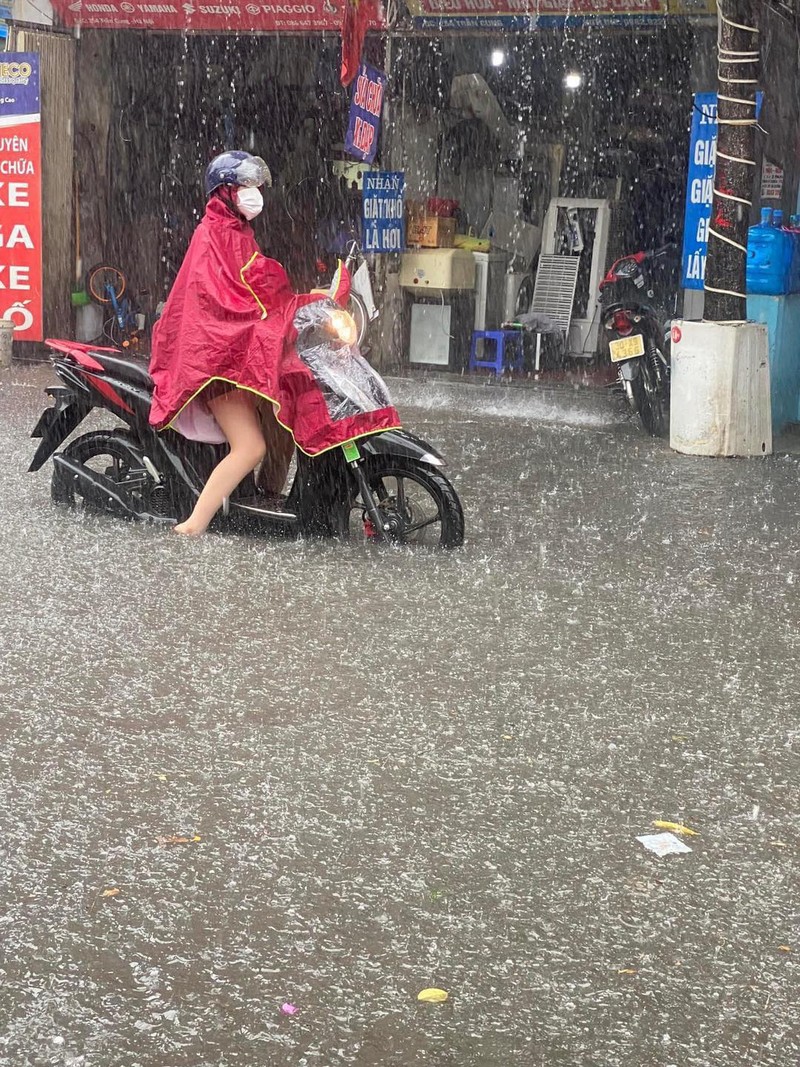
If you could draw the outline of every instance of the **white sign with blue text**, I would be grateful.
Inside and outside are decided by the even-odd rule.
[[[404,172],[365,172],[363,176],[363,197],[362,201],[363,223],[363,248],[366,253],[389,253],[402,252],[405,246],[404,203]]]

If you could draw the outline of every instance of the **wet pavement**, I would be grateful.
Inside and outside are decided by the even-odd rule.
[[[0,597],[2,740],[0,747],[0,1064],[4,1067],[331,1067],[335,1064],[525,1067],[794,1067],[800,1059],[798,879],[800,580],[800,457],[789,454],[750,462],[685,459],[643,436],[604,393],[395,383],[407,424],[444,449],[467,516],[468,544],[452,554],[213,536],[197,542],[51,507],[46,473],[26,475],[46,370],[17,368],[0,376]],[[635,841],[656,819],[682,822],[698,831],[688,855],[659,860]],[[449,991],[447,1004],[417,1004],[417,992],[432,985]]]

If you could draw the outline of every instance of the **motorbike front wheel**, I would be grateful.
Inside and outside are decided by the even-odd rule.
[[[655,437],[667,437],[669,433],[669,382],[665,375],[659,377],[646,356],[640,360],[639,372],[631,383],[634,400],[642,425],[646,432]]]
[[[387,528],[385,535],[391,542],[419,546],[457,548],[464,541],[464,516],[457,493],[446,477],[437,470],[414,462],[386,456],[372,459],[365,465],[367,483]],[[359,537],[376,540],[376,533],[362,501],[358,496],[350,509],[345,535],[350,539]]]

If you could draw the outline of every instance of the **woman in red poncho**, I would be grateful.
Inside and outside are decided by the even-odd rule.
[[[215,158],[206,169],[205,186],[208,201],[204,217],[198,226],[154,332],[150,369],[155,385],[150,422],[159,429],[171,426],[188,437],[218,443],[228,442],[230,450],[210,476],[188,519],[174,527],[177,534],[202,535],[225,499],[264,458],[267,450],[257,393],[248,383],[259,379],[252,362],[258,358],[258,345],[253,344],[253,332],[268,313],[294,297],[283,266],[261,255],[249,222],[259,214],[264,202],[258,187],[272,182],[265,161],[246,152],[228,151]],[[281,431],[285,441],[270,442],[285,452],[284,443],[291,447],[291,437]]]

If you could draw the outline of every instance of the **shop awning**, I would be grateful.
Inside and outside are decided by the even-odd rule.
[[[199,0],[51,0],[54,11],[62,25],[92,28],[194,32],[337,32],[341,30],[344,0],[271,0],[210,3]],[[716,0],[407,0],[415,26],[441,29],[478,28],[519,29],[562,24],[565,19],[620,22],[676,15],[708,16],[716,13]]]
[[[79,25],[86,28],[122,29],[193,32],[285,32],[340,31],[342,22],[342,0],[267,0],[263,2],[227,2],[213,3],[202,0],[89,0],[53,0],[53,7],[60,21],[67,26]]]
[[[561,25],[566,19],[605,22],[634,22],[674,15],[708,16],[716,13],[716,0],[407,0],[416,26],[447,29],[486,28],[521,29],[533,26],[544,27]]]

